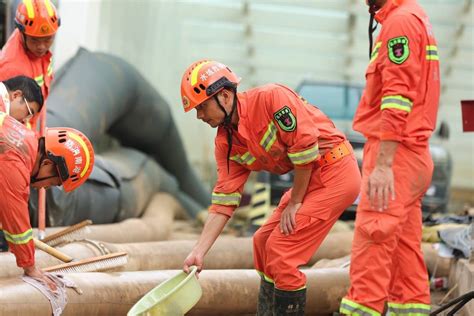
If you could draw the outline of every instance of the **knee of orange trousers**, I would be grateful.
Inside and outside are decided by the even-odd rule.
[[[255,233],[253,237],[253,244],[254,266],[256,270],[262,272],[268,276],[268,277],[272,277],[265,268],[266,262],[266,244],[271,231],[267,233],[264,233],[264,229],[260,228]]]
[[[301,289],[305,287],[306,283],[306,275],[299,270],[297,265],[292,264],[291,260],[269,254],[267,260],[266,269],[273,280],[276,288],[287,291],[292,291]]]
[[[306,283],[306,276],[298,268],[299,266],[304,264],[308,261],[311,254],[307,254],[302,251],[287,251],[273,243],[271,237],[267,241],[266,248],[265,267],[264,265],[265,273],[273,279],[276,288],[288,291],[297,290],[303,288]]]

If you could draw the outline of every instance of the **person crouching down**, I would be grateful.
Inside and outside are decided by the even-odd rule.
[[[36,188],[62,185],[63,189],[67,192],[74,190],[87,180],[92,171],[94,159],[94,151],[91,143],[84,134],[74,129],[62,127],[48,128],[44,137],[36,138],[35,133],[7,114],[0,111],[0,222],[11,252],[15,255],[18,267],[23,268],[26,275],[42,279],[53,290],[57,289],[54,283],[35,264],[33,234],[29,219],[28,203],[30,190],[30,185]]]

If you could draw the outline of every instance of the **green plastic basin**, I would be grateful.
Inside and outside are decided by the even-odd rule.
[[[193,266],[189,274],[182,272],[160,284],[150,291],[137,302],[130,310],[127,315],[128,316],[144,315],[163,316],[182,316],[192,308],[199,300],[202,294],[202,289],[195,275],[197,268]]]

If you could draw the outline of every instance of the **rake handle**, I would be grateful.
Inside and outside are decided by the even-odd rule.
[[[57,238],[65,235],[84,227],[92,224],[92,220],[85,220],[81,222],[73,225],[62,230],[52,234],[44,238],[42,241],[46,243]]]
[[[73,262],[42,268],[43,271],[48,272],[52,272],[56,271],[60,269],[75,267],[79,267],[88,264],[99,263],[119,257],[124,256],[128,255],[127,254],[126,252],[116,252],[118,253],[113,253],[99,256],[95,257],[92,257]]]
[[[37,248],[60,260],[67,263],[68,262],[72,262],[73,258],[61,252],[54,248],[35,238],[34,239],[34,243],[36,247]]]

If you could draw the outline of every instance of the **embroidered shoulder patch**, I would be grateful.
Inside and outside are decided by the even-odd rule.
[[[406,61],[409,56],[410,52],[409,51],[408,38],[404,36],[399,37],[393,38],[389,40],[387,45],[388,47],[388,54],[390,61],[396,64],[401,64]]]
[[[290,132],[295,130],[297,124],[296,119],[291,110],[288,106],[284,106],[284,107],[273,114],[274,117],[280,127],[283,131]]]

